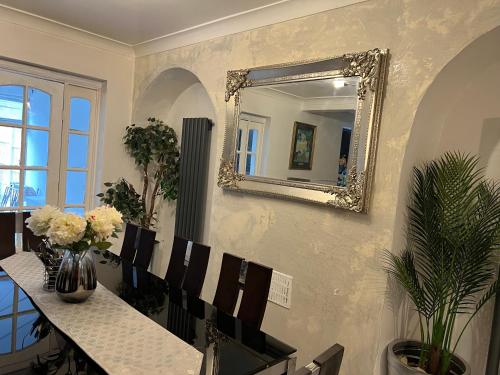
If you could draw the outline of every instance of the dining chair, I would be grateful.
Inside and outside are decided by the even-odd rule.
[[[181,288],[184,275],[185,271],[185,265],[184,265],[188,240],[174,235],[174,237],[171,254],[169,263],[165,278],[166,281],[172,286],[179,289]]]
[[[153,252],[155,242],[156,232],[145,228],[141,228],[138,246],[134,262],[134,265],[141,268],[146,269],[148,268],[150,263]]]
[[[189,295],[199,297],[201,293],[208,265],[209,257],[211,247],[197,243],[193,243],[190,257],[183,283],[183,288]]]
[[[43,238],[42,236],[37,236],[27,227],[26,220],[31,216],[31,212],[26,211],[22,213],[23,226],[22,239],[23,247],[23,251],[37,250],[42,242]]]
[[[240,288],[239,285],[239,279],[241,267],[243,260],[244,259],[228,253],[223,253],[222,262],[216,291],[213,304],[219,310],[231,315],[233,314],[237,303]]]
[[[1,212],[0,215],[0,259],[3,259],[15,254],[15,224],[16,214],[13,212]]]
[[[139,227],[133,224],[127,223],[125,229],[124,238],[120,254],[120,257],[130,262],[133,262],[135,256],[136,250],[135,246],[138,228]]]
[[[314,359],[312,363],[298,370],[294,375],[309,375],[314,373],[320,375],[338,375],[340,369],[344,351],[344,347],[340,344],[336,344],[331,347]]]
[[[248,266],[242,298],[237,317],[245,323],[255,328],[260,329],[265,312],[267,304],[273,269],[253,262],[248,262]]]

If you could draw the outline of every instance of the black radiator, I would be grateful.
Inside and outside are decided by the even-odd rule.
[[[195,242],[202,242],[203,220],[205,212],[205,207],[210,150],[210,142],[212,123],[208,118],[184,118],[183,121],[180,157],[180,170],[179,193],[177,201],[175,229],[175,235],[182,237]]]

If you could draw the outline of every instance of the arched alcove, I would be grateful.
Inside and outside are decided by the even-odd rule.
[[[413,167],[436,157],[447,151],[460,151],[479,155],[480,166],[484,168],[486,176],[500,181],[500,47],[500,26],[474,40],[444,67],[427,90],[416,111],[403,162],[398,196],[394,238],[394,249],[401,248],[404,242],[404,225],[408,188]],[[471,365],[473,373],[484,373],[491,326],[492,304],[486,307],[469,328],[457,350]]]
[[[177,67],[165,70],[157,75],[136,101],[133,113],[133,122],[140,125],[145,123],[148,117],[159,118],[176,130],[180,141],[181,137],[183,118],[200,117],[206,117],[215,122],[215,110],[207,91],[196,75],[186,69]],[[162,277],[164,276],[169,259],[175,224],[175,202],[162,202],[159,206],[157,237],[161,244],[158,249],[158,253],[154,253],[152,268],[153,272]],[[216,163],[216,133],[218,127],[214,126],[212,132],[208,179],[205,216],[203,235],[203,242],[209,244],[211,206],[211,200],[215,183]]]

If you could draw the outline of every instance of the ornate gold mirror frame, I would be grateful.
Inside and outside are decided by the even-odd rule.
[[[378,133],[381,115],[384,84],[387,66],[388,50],[375,49],[364,52],[348,54],[338,57],[327,59],[305,61],[248,69],[228,71],[225,98],[227,105],[227,120],[223,153],[219,171],[218,184],[223,190],[242,192],[315,203],[342,208],[357,212],[367,212],[375,164]],[[352,135],[352,156],[349,154],[350,166],[346,187],[307,182],[284,180],[266,177],[250,176],[240,174],[235,171],[236,139],[241,109],[240,104],[241,92],[247,87],[262,86],[280,83],[335,78],[338,77],[359,77],[357,92],[357,106]]]

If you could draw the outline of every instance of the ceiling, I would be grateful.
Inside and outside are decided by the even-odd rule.
[[[286,2],[290,0],[144,0],[12,0],[0,0],[0,4],[12,8],[51,20],[129,45],[136,45],[153,39],[172,34],[218,20],[254,10],[274,4]]]
[[[265,87],[264,89],[276,91],[285,94],[302,99],[324,98],[337,97],[352,97],[356,96],[359,77],[347,77],[343,78],[337,78],[313,80],[279,84]]]

